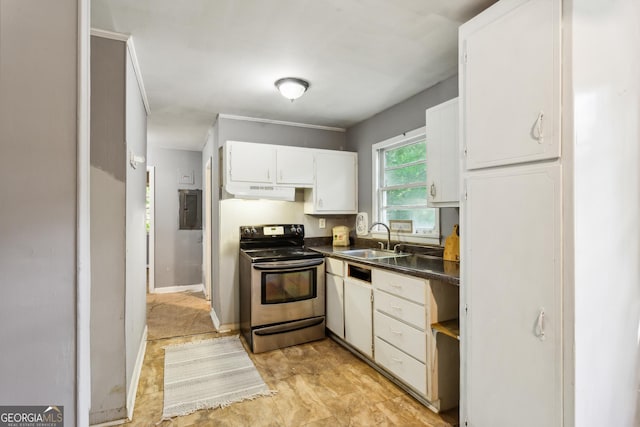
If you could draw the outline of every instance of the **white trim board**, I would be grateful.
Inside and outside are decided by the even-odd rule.
[[[340,132],[346,132],[346,129],[342,128],[308,124],[292,122],[276,120],[260,118],[256,118],[236,115],[224,114],[218,114],[218,118],[223,118],[235,120],[248,121],[263,123],[282,125],[289,126],[307,128],[321,130]]]
[[[148,247],[148,289],[149,293],[154,293],[155,283],[155,166],[147,166],[147,172],[149,175],[148,179],[149,185],[150,225]]]
[[[204,284],[200,283],[201,284],[185,285],[177,286],[161,287],[157,287],[150,293],[166,293],[189,292],[204,292]]]
[[[220,325],[221,327],[220,321],[217,316],[217,315],[212,307],[210,311],[210,316],[213,323],[214,328],[219,332],[220,330]]]
[[[76,189],[77,204],[76,209],[76,326],[76,393],[75,424],[79,426],[89,425],[89,415],[91,403],[91,368],[90,345],[91,333],[90,329],[91,307],[90,207],[90,36],[90,7],[89,0],[78,0],[77,5],[77,88],[76,103],[77,129],[76,144],[77,148],[76,171],[77,176]],[[74,415],[69,413],[69,419],[74,419]]]
[[[133,416],[137,391],[138,386],[144,359],[146,351],[148,331],[147,325],[146,324],[142,335],[136,360],[127,396],[127,403],[126,407],[128,420],[132,420]]]
[[[127,44],[129,55],[131,59],[143,102],[147,115],[150,115],[150,108],[143,80],[141,71],[137,57],[133,40],[133,36],[129,34],[119,33],[95,28],[91,28],[91,35],[104,38],[126,42]]]

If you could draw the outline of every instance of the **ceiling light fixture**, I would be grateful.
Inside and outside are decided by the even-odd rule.
[[[296,99],[303,95],[309,87],[309,83],[302,79],[289,77],[279,79],[275,82],[275,86],[284,97],[288,99],[292,102]]]

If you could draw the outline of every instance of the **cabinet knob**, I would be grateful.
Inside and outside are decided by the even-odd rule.
[[[435,183],[432,183],[430,187],[430,195],[433,197],[431,198],[435,198],[436,194],[436,190]]]

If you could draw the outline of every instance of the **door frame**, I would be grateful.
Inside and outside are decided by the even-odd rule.
[[[212,288],[212,199],[212,157],[208,157],[205,168],[204,197],[205,222],[204,231],[204,258],[203,262],[204,276],[204,293],[207,300],[211,302]]]
[[[150,226],[148,240],[148,262],[147,266],[148,270],[148,293],[154,293],[155,289],[155,166],[147,166],[149,191],[149,202],[150,216],[149,220]]]

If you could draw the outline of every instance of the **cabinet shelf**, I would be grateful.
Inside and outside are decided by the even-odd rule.
[[[458,340],[460,340],[460,336],[459,319],[454,319],[445,321],[433,323],[430,328],[437,333],[438,332]]]

